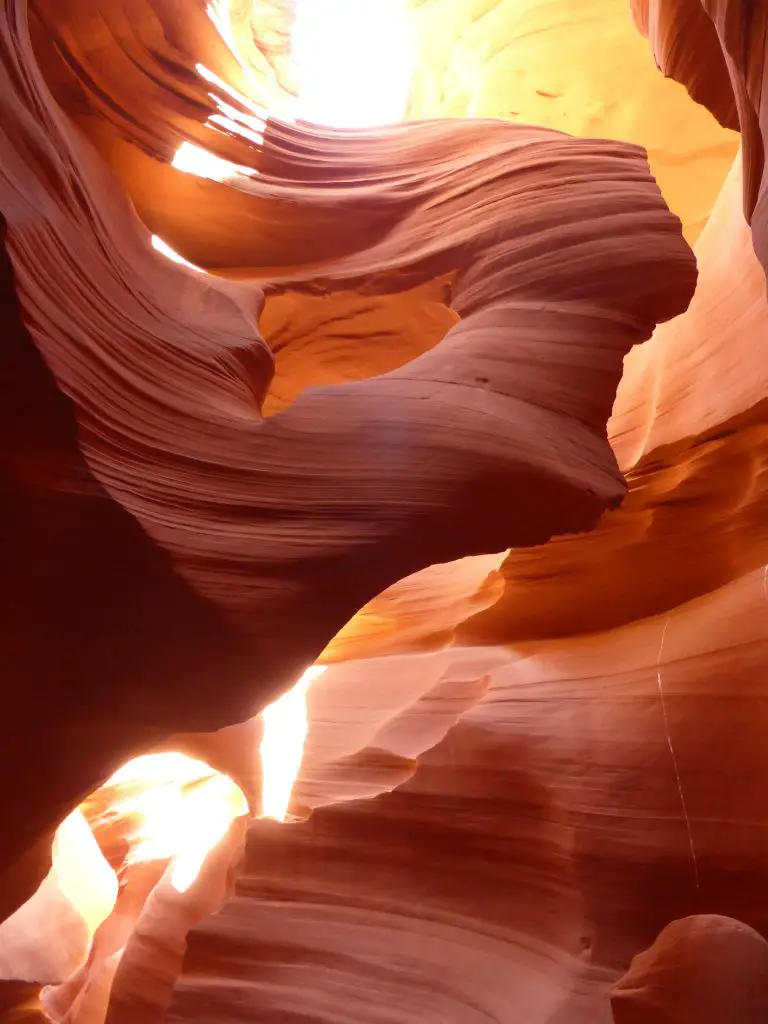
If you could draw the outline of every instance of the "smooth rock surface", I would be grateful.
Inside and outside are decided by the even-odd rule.
[[[127,883],[80,974],[40,997],[22,979],[0,986],[2,1020],[39,1022],[46,998],[64,1024],[429,1022],[455,1024],[678,1024],[747,1024],[764,1012],[768,831],[765,669],[768,646],[766,198],[766,9],[740,0],[519,0],[425,0],[408,8],[418,56],[407,122],[346,132],[278,119],[296,92],[289,59],[290,9],[274,0],[231,3],[228,45],[203,4],[146,0],[10,0],[0,14],[0,213],[3,217],[0,514],[3,715],[0,721],[0,921],[27,900],[47,873],[54,828],[118,767],[136,754],[178,749],[232,776],[259,813],[261,710],[317,660],[329,667],[309,688],[307,745],[286,824],[254,821],[234,894],[226,898],[244,822],[215,850],[188,907],[154,873],[129,917]],[[203,146],[247,172],[218,182],[170,166],[181,142]],[[154,233],[195,266],[175,265],[151,244]]]
[[[635,957],[627,974],[611,991],[615,1024],[640,1024],[653,1022],[675,1024],[715,1024],[727,1020],[736,1024],[755,1024],[764,1019],[768,1010],[768,944],[757,932],[735,920],[714,915],[706,915],[674,921],[664,929],[651,948]]]

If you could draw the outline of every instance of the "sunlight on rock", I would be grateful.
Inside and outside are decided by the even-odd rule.
[[[85,957],[96,930],[112,911],[118,894],[118,880],[99,847],[81,811],[77,809],[64,820],[56,831],[52,847],[51,868],[36,892],[6,920],[0,924],[0,980],[34,980],[63,977]]]
[[[252,168],[232,163],[188,142],[183,142],[177,151],[172,162],[172,166],[179,170],[201,177],[221,182],[228,180],[238,174],[249,176],[255,173]]]
[[[241,790],[229,777],[215,771],[202,762],[182,754],[160,753],[142,756],[131,761],[111,777],[105,785],[118,788],[118,795],[109,812],[114,817],[129,817],[133,820],[127,863],[155,860],[173,860],[171,880],[177,891],[184,892],[195,879],[209,851],[223,838],[234,819],[248,813],[248,804]]]
[[[260,748],[263,776],[262,805],[262,816],[281,821],[285,820],[293,787],[300,768],[308,726],[306,698],[310,683],[326,671],[326,666],[316,666],[307,669],[295,686],[262,712],[264,733]]]
[[[151,243],[154,249],[170,260],[199,273],[206,273],[203,269],[190,262],[176,252],[165,242],[158,235],[152,235],[151,239]]]

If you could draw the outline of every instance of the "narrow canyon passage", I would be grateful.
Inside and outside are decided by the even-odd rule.
[[[346,1024],[758,1024],[768,1018],[768,714],[764,698],[768,643],[768,332],[767,7],[746,0],[196,0],[7,0],[0,15],[0,298],[2,305],[0,593],[3,601],[0,888],[0,1022],[11,1024]]]

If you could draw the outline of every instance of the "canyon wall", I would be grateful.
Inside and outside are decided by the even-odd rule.
[[[2,918],[26,900],[47,872],[53,829],[124,760],[154,749],[182,749],[231,774],[258,805],[257,714],[317,660],[329,668],[309,689],[309,735],[294,795],[295,824],[254,821],[233,896],[194,928],[163,1019],[173,1021],[478,1021],[584,1024],[668,1019],[703,963],[737,963],[747,942],[758,980],[764,971],[766,841],[763,670],[768,640],[768,536],[765,529],[766,379],[761,350],[766,331],[765,12],[737,0],[634,0],[591,0],[570,19],[562,3],[414,4],[420,55],[408,122],[377,130],[341,131],[269,118],[292,90],[278,9],[262,41],[242,4],[230,12],[239,61],[201,4],[12,0],[0,16],[0,210],[4,218],[3,549],[1,675],[8,689],[1,759],[5,778],[0,856]],[[207,147],[242,170],[224,182],[184,173],[171,163],[181,143]],[[149,1019],[143,990],[124,968],[110,1020]],[[746,1022],[754,1018],[728,994],[697,1011]],[[19,1020],[41,1012],[20,984],[4,998]],[[682,948],[687,982],[658,989]],[[194,266],[172,263],[152,246],[154,234]]]

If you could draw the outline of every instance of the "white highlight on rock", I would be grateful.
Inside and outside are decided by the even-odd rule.
[[[673,744],[665,695],[662,678],[661,662],[665,640],[671,617],[668,615],[663,626],[657,658],[657,682],[664,721],[666,736],[676,782],[691,855],[696,889],[700,888],[700,882],[698,864],[695,848],[691,823],[684,794],[677,757]]]
[[[72,812],[57,829],[52,846],[52,867],[34,895],[0,925],[0,981],[14,980],[36,982],[43,980],[63,981],[85,958],[95,931],[113,909],[118,894],[118,879],[101,851],[80,809]]]
[[[187,260],[170,247],[163,239],[156,235],[152,235],[151,239],[151,243],[154,249],[170,260],[187,267],[198,273],[206,273],[203,269],[195,265]]]
[[[177,151],[172,162],[172,166],[179,170],[201,177],[221,182],[227,181],[239,174],[250,176],[255,173],[253,169],[243,165],[239,165],[219,157],[199,147],[188,142],[183,142]]]
[[[300,768],[308,728],[307,705],[307,693],[310,683],[326,671],[326,666],[314,665],[306,670],[294,687],[262,711],[264,731],[260,749],[262,765],[262,816],[280,821],[285,820],[293,787]]]

